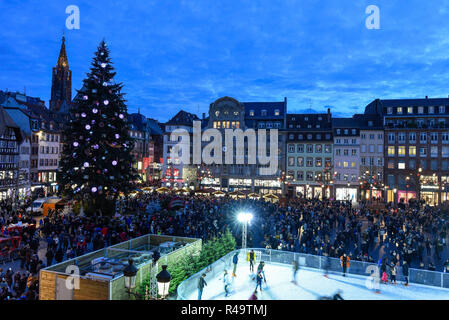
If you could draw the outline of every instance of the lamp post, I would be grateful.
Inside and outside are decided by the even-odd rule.
[[[141,296],[136,293],[133,293],[131,290],[135,288],[135,285],[136,277],[138,269],[134,266],[132,258],[128,260],[128,265],[124,268],[123,273],[125,281],[125,287],[128,293],[128,298],[130,298],[131,294],[135,295],[136,296]]]
[[[170,274],[167,270],[167,265],[162,265],[162,271],[156,275],[157,282],[158,286],[158,293],[161,297],[163,300],[168,295],[169,291],[170,284],[171,278],[172,278]]]
[[[247,245],[247,228],[248,222],[249,224],[253,217],[254,216],[250,213],[240,213],[237,218],[240,223],[241,221],[242,225],[242,249],[246,249]]]

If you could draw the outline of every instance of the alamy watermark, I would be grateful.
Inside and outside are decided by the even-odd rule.
[[[202,131],[201,128],[201,121],[193,121],[193,155],[191,152],[190,133],[184,129],[177,129],[170,133],[170,142],[178,141],[171,150],[170,155],[171,159],[179,159],[182,164],[204,164],[208,165],[217,164],[236,164],[261,165],[260,170],[260,175],[275,175],[278,169],[278,129],[269,129],[269,139],[267,139],[267,134],[266,129],[258,129],[257,132],[253,129],[224,129],[224,140],[222,134],[223,130],[212,128]],[[247,142],[247,148],[245,148],[245,138]],[[269,151],[267,154],[267,143],[269,146]],[[203,142],[209,142],[204,145]]]
[[[66,22],[65,24],[68,30],[76,29],[80,29],[80,10],[78,6],[74,5],[69,5],[68,7],[67,5],[65,12],[70,15],[66,18]]]
[[[380,10],[378,6],[374,5],[370,5],[366,7],[365,13],[369,15],[365,20],[365,24],[367,29],[380,29]]]

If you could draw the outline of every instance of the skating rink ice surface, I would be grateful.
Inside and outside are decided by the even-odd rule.
[[[337,290],[341,290],[342,297],[346,300],[449,300],[449,289],[440,288],[416,284],[410,284],[406,287],[401,282],[395,285],[389,284],[380,284],[380,294],[368,289],[365,284],[367,277],[352,275],[344,276],[329,272],[328,278],[324,277],[322,271],[303,267],[296,274],[297,284],[292,283],[292,267],[286,265],[265,263],[264,271],[268,282],[262,284],[262,291],[258,290],[258,300],[316,300],[320,297],[333,295]],[[237,270],[237,277],[232,278],[231,293],[228,297],[224,297],[224,287],[221,273],[213,278],[206,276],[207,285],[204,289],[202,299],[207,300],[248,300],[257,285],[252,279],[248,263],[239,264]],[[189,300],[197,300],[197,290],[188,296]],[[233,270],[227,270],[230,275]]]

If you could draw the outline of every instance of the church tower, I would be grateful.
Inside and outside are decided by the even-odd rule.
[[[50,104],[50,110],[58,112],[65,101],[68,106],[71,102],[71,87],[72,73],[69,67],[67,56],[65,48],[65,38],[63,34],[61,47],[56,67],[53,68],[52,77],[51,97]]]

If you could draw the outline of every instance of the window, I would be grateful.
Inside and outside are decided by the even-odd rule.
[[[356,149],[353,149],[351,150],[352,156],[356,156],[357,152]]]
[[[387,113],[390,114],[394,113],[393,112],[393,108],[392,107],[388,107],[387,109]]]
[[[409,161],[409,169],[413,170],[416,169],[416,160],[412,159],[410,160]]]
[[[403,143],[405,142],[405,133],[398,133],[398,142]]]
[[[343,161],[343,164],[344,168],[348,168],[349,164],[349,163],[345,161],[344,163]]]
[[[349,131],[348,129],[344,129],[344,134],[347,135],[348,135]]]
[[[304,153],[304,145],[302,144],[298,144],[297,147],[297,152],[300,153]]]
[[[394,156],[395,154],[395,147],[393,146],[388,146],[388,156]]]
[[[302,157],[297,157],[297,166],[299,167],[303,167],[304,165],[304,158]]]
[[[444,114],[445,112],[446,107],[444,106],[439,106],[439,112],[440,114]]]
[[[404,157],[405,155],[405,146],[399,146],[398,149],[398,156],[400,157]]]
[[[421,147],[420,150],[420,156],[423,157],[427,157],[427,148],[423,147]]]
[[[250,110],[249,114],[250,112],[250,116],[254,116],[254,110]]]
[[[371,145],[369,146],[370,150],[369,152],[372,153],[376,152],[375,151],[375,145]]]
[[[403,110],[403,108],[401,107],[397,107],[397,114],[402,114]]]
[[[294,153],[295,151],[295,145],[293,144],[288,144],[288,152],[290,153]]]
[[[416,155],[416,146],[409,146],[409,156],[411,157],[415,157]]]
[[[352,134],[355,135],[356,133],[356,129],[352,129]]]
[[[361,145],[361,152],[364,153],[366,152],[366,145]]]
[[[416,133],[412,132],[413,133],[409,133],[409,143],[416,143]]]
[[[307,149],[307,153],[313,153],[313,145],[311,144],[307,144],[306,151]]]
[[[298,137],[299,140],[303,140],[303,134],[299,134]]]
[[[314,179],[314,173],[312,172],[308,172],[307,171],[306,176],[307,181],[313,181]]]
[[[304,180],[304,172],[302,171],[297,171],[297,180],[302,180],[300,181]]]
[[[321,144],[317,144],[316,146],[315,144],[315,152],[317,153],[321,153],[322,151],[322,145]]]
[[[312,157],[308,157],[306,161],[306,166],[309,167],[313,167],[313,159]]]
[[[374,134],[370,134],[369,137],[370,140],[374,140],[375,139],[375,135]]]
[[[443,132],[442,135],[442,143],[446,143],[445,144],[449,143],[449,132]]]
[[[433,131],[430,135],[431,137],[431,143],[437,143],[438,141],[438,133],[434,132]]]
[[[294,139],[294,135],[292,134],[290,134],[289,137],[290,140],[293,140]]]
[[[266,116],[267,114],[267,110],[261,110],[261,116]]]
[[[337,167],[341,167],[341,161],[337,161],[336,164]]]
[[[438,157],[438,147],[436,146],[432,146],[431,149],[431,157]]]
[[[389,133],[388,136],[388,142],[390,143],[394,143],[395,141],[395,134],[393,133]]]
[[[338,135],[342,132],[341,131],[340,129],[337,129],[336,132]]]
[[[413,107],[408,107],[407,110],[408,115],[409,114],[413,114]]]
[[[308,140],[312,140],[313,137],[312,134],[308,134],[307,137]]]
[[[427,133],[423,132],[421,133],[420,134],[420,143],[427,143]]]
[[[340,156],[341,154],[341,149],[336,149],[335,151],[337,156]]]
[[[361,163],[362,165],[366,165],[366,158],[364,157],[361,158]]]
[[[354,168],[356,167],[356,162],[351,162],[351,167]]]
[[[293,157],[288,157],[288,165],[290,166],[294,166],[295,164],[295,158]]]
[[[445,158],[449,157],[449,147],[443,146],[442,149],[442,157]]]
[[[438,170],[438,161],[436,160],[431,160],[431,170]]]
[[[322,165],[322,158],[315,158],[315,166],[317,167],[321,167]]]
[[[344,155],[347,156],[349,155],[349,153],[348,149],[344,149]]]
[[[280,114],[280,113],[279,109],[275,109],[274,114],[275,116],[279,116]]]
[[[332,146],[330,145],[325,145],[325,153],[331,153],[332,151]],[[449,133],[448,136],[449,138]]]
[[[398,169],[405,169],[405,162],[403,161],[399,161],[398,164]]]
[[[429,114],[434,114],[434,107],[433,106],[429,106],[428,111]]]
[[[423,114],[424,112],[424,107],[420,106],[422,107],[418,107],[418,112],[419,114]]]
[[[388,168],[390,169],[394,169],[395,167],[395,161],[393,160],[389,160],[388,163]]]

